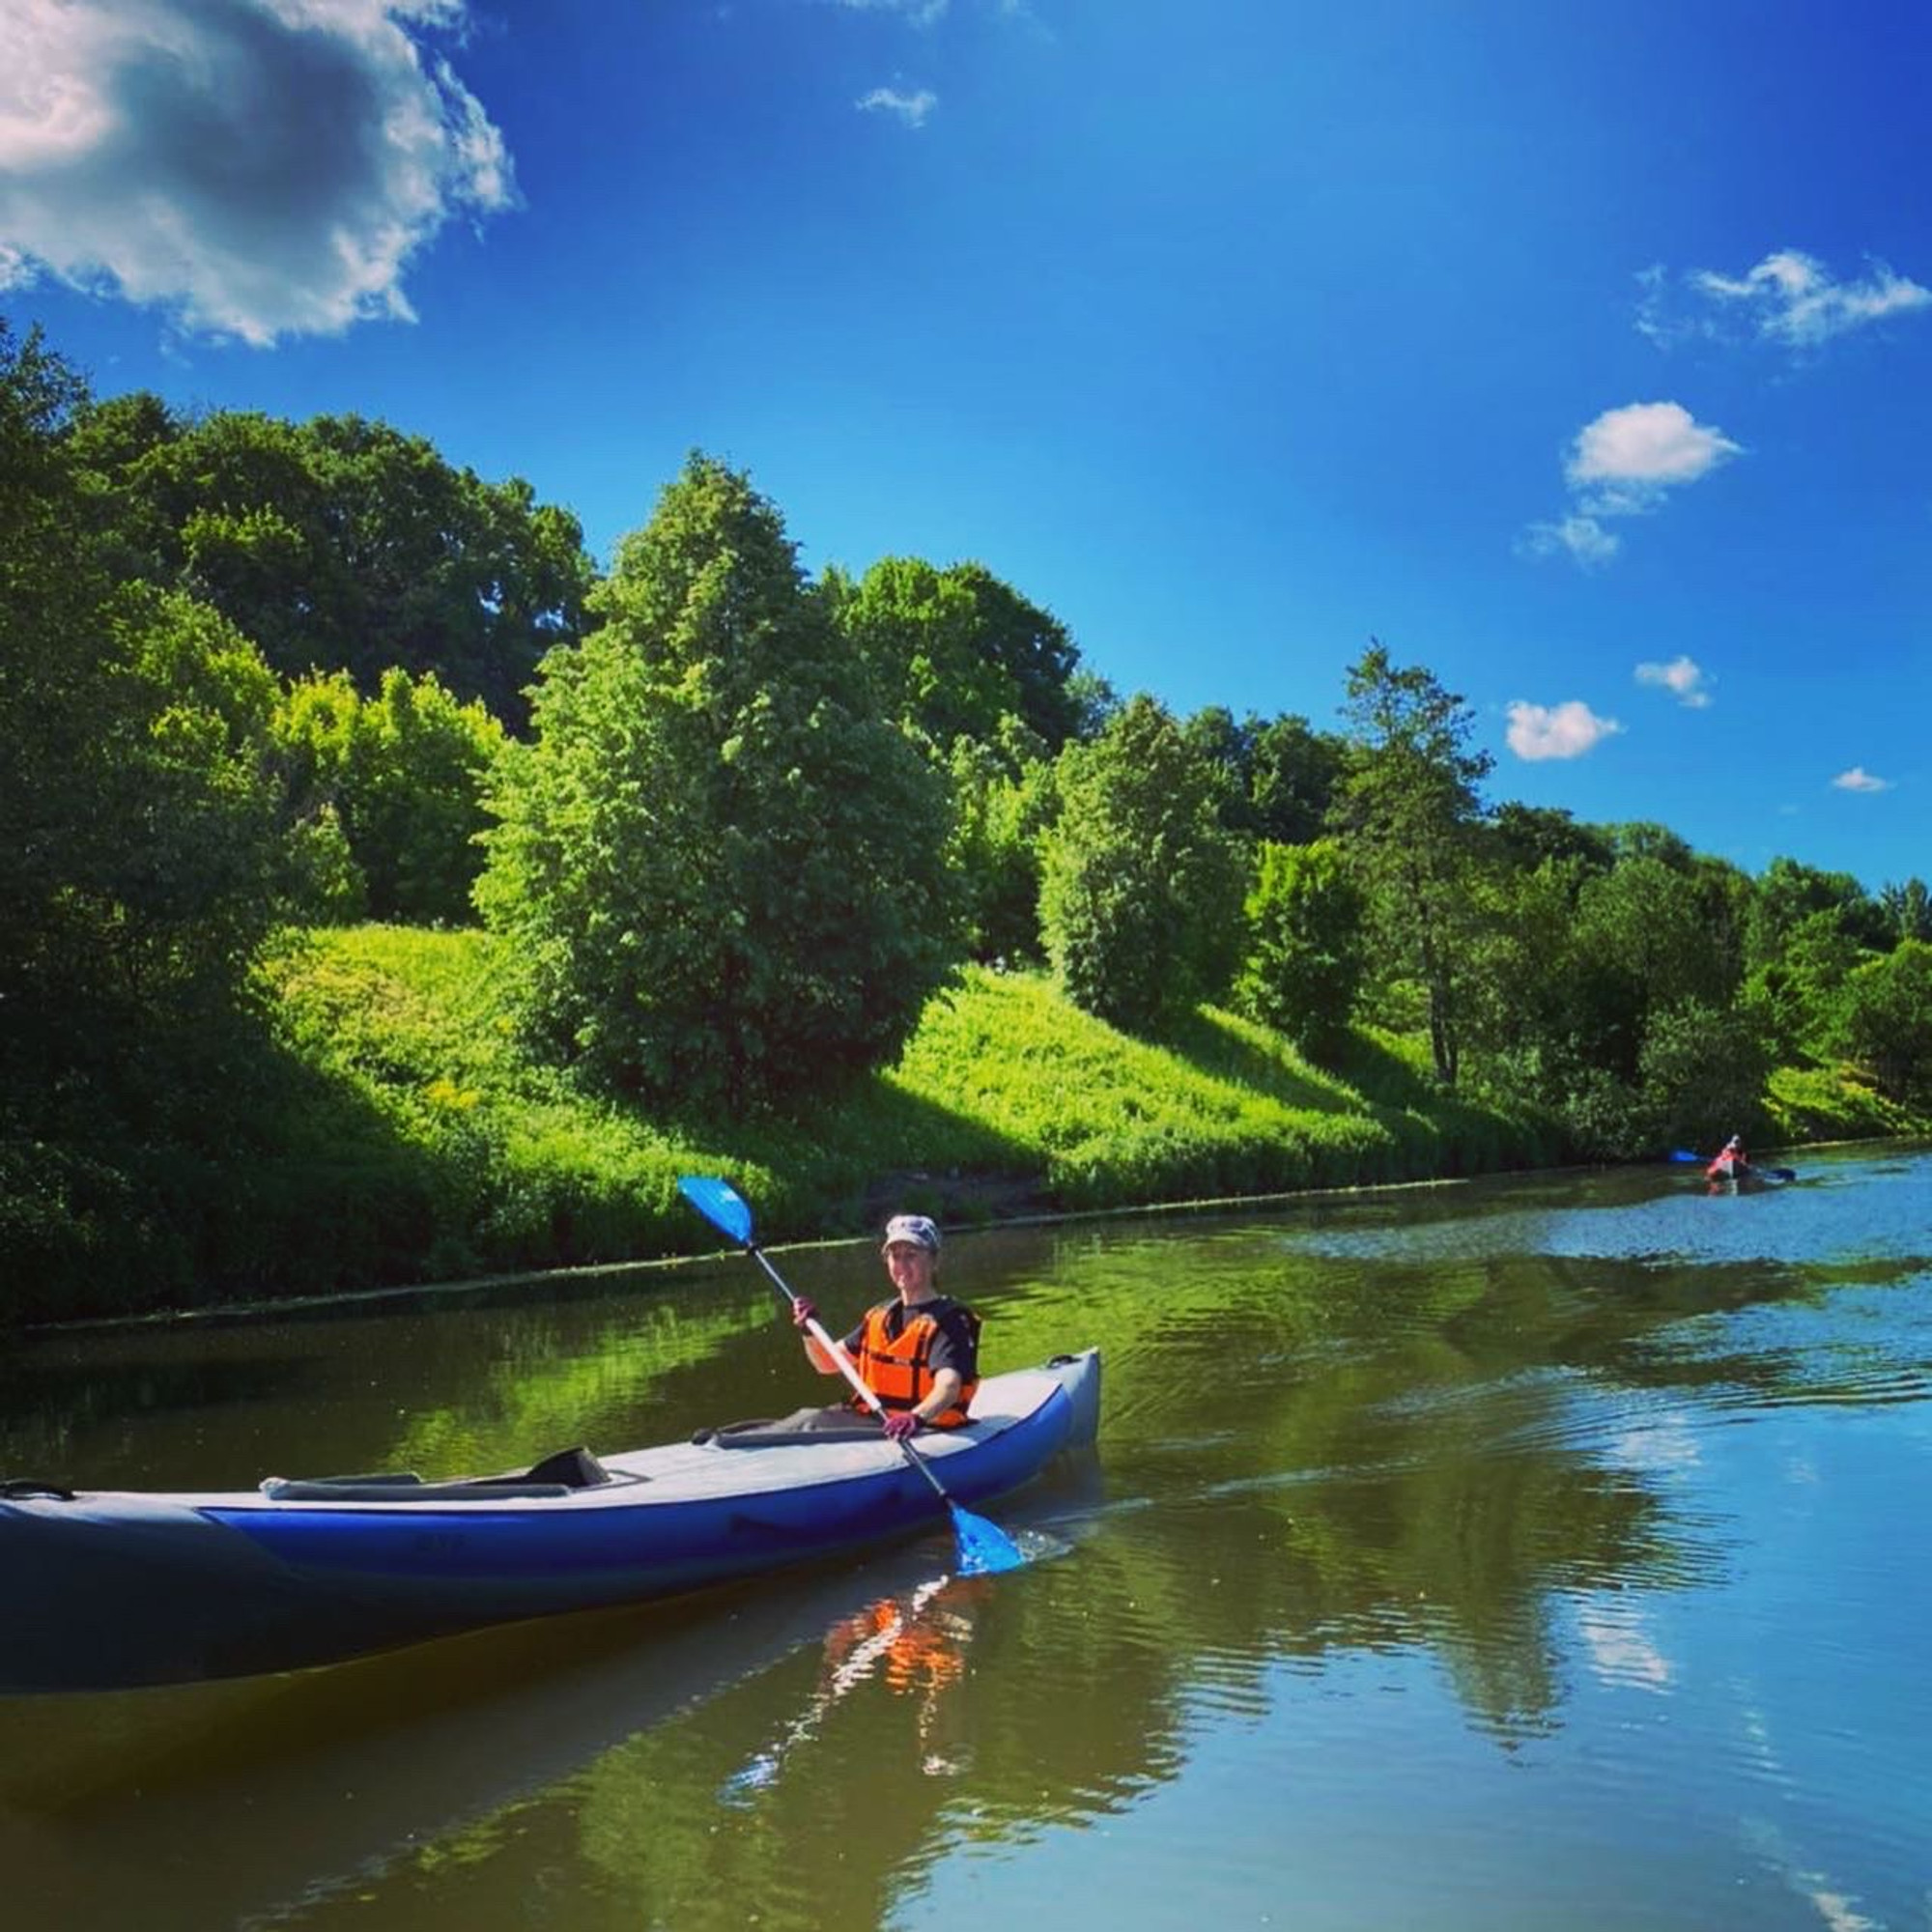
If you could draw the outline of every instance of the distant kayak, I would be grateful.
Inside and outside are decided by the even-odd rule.
[[[1712,1192],[1756,1192],[1786,1183],[1796,1179],[1795,1171],[1785,1167],[1764,1167],[1755,1163],[1727,1161],[1720,1159],[1709,1164],[1705,1171],[1705,1179]]]
[[[896,1446],[856,1420],[854,1435],[805,1436],[739,1431],[602,1458],[573,1448],[512,1475],[432,1483],[409,1471],[306,1480],[265,1479],[255,1491],[162,1493],[71,1490],[28,1480],[0,1483],[0,1690],[18,1692],[121,1688],[294,1669],[495,1624],[661,1598],[942,1525],[933,1491]],[[1101,1378],[1096,1350],[981,1379],[967,1425],[919,1435],[919,1450],[959,1501],[982,1503],[1025,1484],[1062,1451],[1094,1439]]]

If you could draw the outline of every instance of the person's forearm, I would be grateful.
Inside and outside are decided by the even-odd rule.
[[[912,1412],[923,1425],[953,1406],[963,1386],[962,1378],[955,1371],[947,1369],[935,1372],[932,1388],[922,1402],[915,1406]]]

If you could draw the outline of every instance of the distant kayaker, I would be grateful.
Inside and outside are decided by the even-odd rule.
[[[1733,1179],[1748,1169],[1750,1163],[1739,1134],[1734,1133],[1707,1168],[1707,1177],[1713,1180]]]
[[[895,1293],[870,1310],[839,1345],[885,1409],[883,1426],[888,1435],[899,1440],[923,1428],[952,1428],[965,1422],[978,1379],[979,1317],[938,1291],[937,1280],[941,1239],[935,1222],[923,1215],[900,1214],[888,1221],[880,1252]],[[846,1430],[869,1414],[855,1397],[848,1403],[802,1412],[780,1425],[785,1429]],[[839,1374],[838,1363],[806,1328],[817,1316],[812,1302],[799,1296],[793,1303],[792,1320],[801,1332],[808,1358],[822,1375]]]

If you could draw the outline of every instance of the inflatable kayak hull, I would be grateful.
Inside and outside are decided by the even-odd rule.
[[[868,1431],[849,1437],[716,1437],[598,1458],[573,1451],[521,1475],[434,1484],[405,1475],[265,1482],[256,1491],[207,1493],[73,1492],[14,1482],[0,1500],[0,1690],[15,1692],[131,1687],[298,1668],[498,1623],[648,1601],[945,1525],[933,1490],[893,1445]],[[1062,1451],[1094,1440],[1099,1403],[1099,1355],[1094,1350],[981,1380],[969,1425],[918,1437],[916,1446],[954,1501],[975,1506],[1018,1488]]]

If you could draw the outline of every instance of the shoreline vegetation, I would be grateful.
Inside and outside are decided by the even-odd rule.
[[[711,1258],[719,1245],[675,1195],[680,1173],[722,1172],[754,1199],[769,1245],[859,1238],[891,1209],[927,1211],[955,1229],[1449,1181],[1567,1164],[1558,1122],[1442,1089],[1431,1075],[1428,1041],[1356,1027],[1323,1066],[1266,1027],[1205,1006],[1155,1044],[1083,1013],[1041,973],[972,967],[931,1002],[898,1063],[789,1118],[671,1120],[587,1091],[519,1045],[497,1002],[501,942],[481,931],[370,925],[308,930],[283,939],[263,967],[264,1023],[277,1067],[260,1123],[227,1122],[253,1149],[171,1179],[179,1225],[157,1224],[158,1204],[138,1204],[117,1232],[142,1237],[116,1260],[117,1229],[105,1228],[92,1293],[14,1311],[37,1328],[145,1319],[220,1319],[374,1294],[484,1290],[517,1281]],[[1816,1068],[1775,1072],[1766,1106],[1789,1143],[1922,1133],[1927,1124],[1851,1082],[1830,1085]]]
[[[0,325],[0,1325],[248,1304],[693,1255],[710,1243],[675,1192],[680,1173],[728,1175],[775,1242],[859,1234],[902,1208],[954,1226],[1653,1157],[1743,1131],[1753,1145],[1916,1133],[1932,1118],[1932,889],[1917,876],[1880,888],[1779,855],[1754,876],[1652,821],[1590,826],[1564,810],[1491,799],[1476,708],[1374,638],[1341,672],[1340,730],[1212,702],[1183,717],[1151,692],[1118,693],[1058,618],[980,562],[891,555],[808,573],[777,506],[741,471],[696,449],[604,567],[568,509],[450,465],[423,439],[353,414],[292,423],[242,411],[182,412],[143,391],[100,400],[64,356]]]

